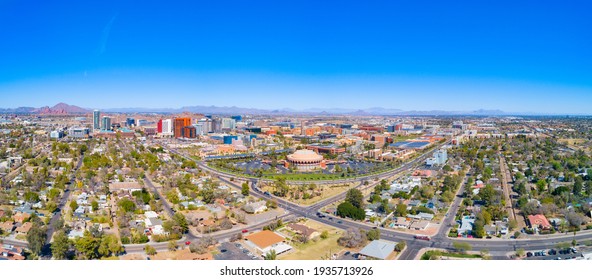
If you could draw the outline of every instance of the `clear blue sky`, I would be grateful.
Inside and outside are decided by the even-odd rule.
[[[89,108],[148,107],[179,107],[187,105],[207,105],[299,109],[313,107],[365,108],[377,106],[407,110],[454,110],[499,109],[509,112],[570,113],[592,113],[592,1],[343,1],[133,1],[52,1],[0,0],[0,107],[37,106],[52,105],[61,101]]]

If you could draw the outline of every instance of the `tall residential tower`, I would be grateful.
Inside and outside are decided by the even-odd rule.
[[[100,111],[98,110],[94,110],[93,115],[93,129],[95,130],[99,130],[101,129],[100,122]]]

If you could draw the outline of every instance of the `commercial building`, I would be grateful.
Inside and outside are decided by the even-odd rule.
[[[344,153],[346,150],[346,148],[344,148],[334,145],[307,145],[306,149],[314,151],[317,153],[336,154]]]
[[[156,131],[159,135],[160,134],[162,133],[162,124],[163,120],[161,119],[157,122],[157,126]]]
[[[320,155],[313,151],[309,150],[299,150],[294,153],[287,156],[287,163],[292,166],[296,167],[297,170],[302,171],[310,171],[318,168],[322,168],[326,167],[323,160],[323,156]]]
[[[212,126],[213,124],[212,120],[208,118],[203,118],[198,121],[197,124],[202,126],[203,135],[204,134],[212,132],[213,132]]]
[[[174,120],[174,137],[177,138],[182,138],[183,136],[183,129],[186,127],[191,125],[191,119],[189,118],[177,118],[175,119]]]
[[[100,122],[100,111],[98,110],[94,110],[93,115],[93,129],[95,130],[99,130],[101,129]]]
[[[196,138],[197,136],[196,132],[196,128],[193,126],[185,126],[187,127],[183,127],[182,132],[182,137],[185,138]]]
[[[447,159],[447,150],[445,149],[440,149],[434,153],[432,158],[428,158],[426,161],[426,165],[430,166],[437,165],[443,165],[446,163]]]
[[[111,119],[110,117],[104,116],[102,119],[101,130],[111,130]]]
[[[224,129],[234,130],[236,127],[236,120],[235,120],[231,118],[224,118],[223,120],[222,118],[221,128]]]
[[[390,257],[394,252],[395,248],[395,244],[393,243],[382,240],[374,240],[365,247],[360,251],[360,255],[376,259],[384,260]]]
[[[238,136],[232,135],[226,135],[224,136],[223,137],[223,143],[226,144],[232,144],[233,140],[238,140]]]
[[[173,121],[170,119],[164,119],[166,120],[162,120],[162,130],[161,134],[164,136],[173,136],[174,134],[173,125]]]
[[[72,138],[88,138],[90,131],[88,128],[73,127],[68,130],[68,136]]]
[[[50,134],[50,138],[53,139],[61,139],[64,135],[63,131],[61,130],[57,130],[55,131],[51,131]]]
[[[134,125],[135,125],[135,119],[131,118],[126,118],[126,123],[125,121],[126,126],[130,127]]]

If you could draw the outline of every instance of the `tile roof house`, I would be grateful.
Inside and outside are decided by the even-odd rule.
[[[13,220],[17,223],[23,223],[26,219],[30,218],[31,215],[27,213],[22,213],[20,212],[13,215]]]
[[[543,229],[551,229],[551,225],[545,216],[541,214],[536,214],[538,215],[530,215],[528,216],[528,220],[532,229],[540,228]]]
[[[6,233],[7,231],[8,233],[12,232],[15,226],[13,222],[7,221],[3,223],[0,223],[0,230],[1,230]]]
[[[23,252],[22,248],[11,246],[13,245],[2,245],[0,248],[0,260],[25,260],[25,257],[23,256]]]
[[[265,230],[260,232],[251,234],[245,237],[247,243],[250,247],[254,248],[260,252],[262,256],[273,250],[279,255],[292,249],[292,247],[284,243],[285,239],[284,237],[274,232],[267,230]]]
[[[27,222],[16,228],[15,232],[18,234],[27,234],[30,230],[32,228],[32,224],[31,222]]]

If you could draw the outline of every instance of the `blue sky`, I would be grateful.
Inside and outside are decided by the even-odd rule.
[[[41,106],[64,102],[90,108],[147,107],[157,108],[206,105],[252,107],[269,109],[286,108],[334,107],[351,108],[383,107],[407,110],[453,110],[498,109],[510,112],[567,113],[592,114],[592,18],[588,14],[592,7],[591,1],[437,1],[333,1],[143,1],[139,4],[126,1],[48,1],[0,0],[0,107]]]

